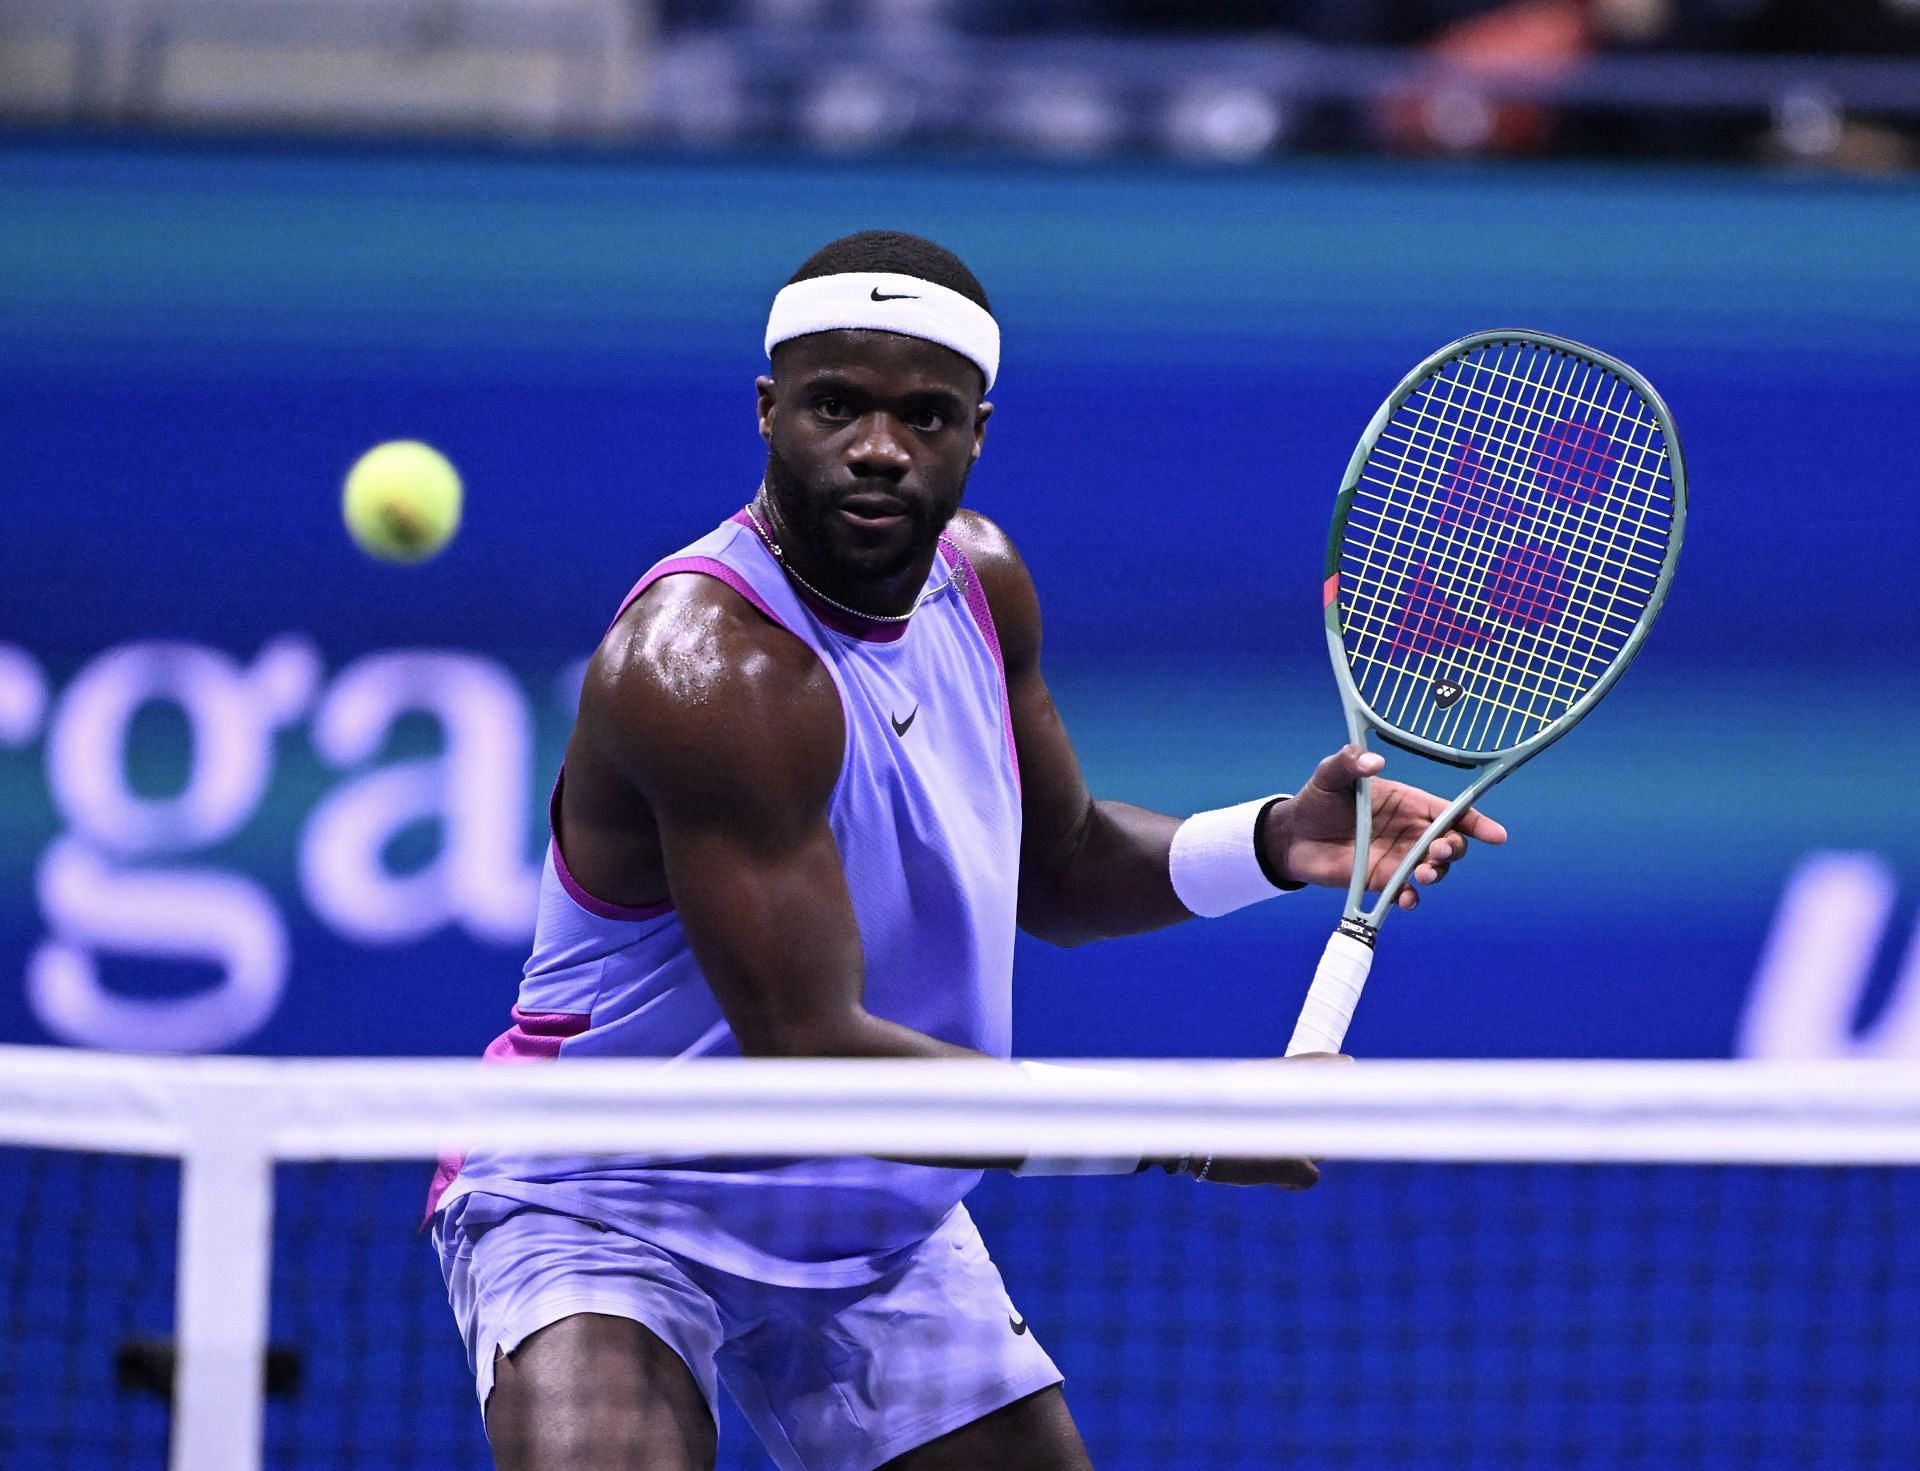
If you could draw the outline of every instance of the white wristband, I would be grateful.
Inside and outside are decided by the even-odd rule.
[[[1279,887],[1269,879],[1259,857],[1256,824],[1267,807],[1285,796],[1268,796],[1229,807],[1195,814],[1182,823],[1173,837],[1170,855],[1170,877],[1177,897],[1190,912],[1200,917],[1218,917],[1300,886]]]
[[[1128,1174],[1138,1172],[1142,1163],[1141,1157],[1080,1157],[1035,1155],[1013,1168],[1012,1173],[1018,1176],[1045,1176]],[[1067,1067],[1031,1061],[1022,1061],[1016,1064],[1037,1086],[1048,1087],[1054,1080],[1090,1074],[1112,1078],[1132,1078],[1132,1074],[1113,1069],[1092,1069]]]

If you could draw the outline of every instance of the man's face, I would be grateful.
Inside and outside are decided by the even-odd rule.
[[[759,379],[761,430],[769,445],[767,487],[788,533],[819,559],[850,578],[882,580],[898,576],[926,554],[959,507],[991,407],[980,402],[980,373],[971,362],[937,343],[881,331],[845,330],[812,334],[780,345],[775,377]]]

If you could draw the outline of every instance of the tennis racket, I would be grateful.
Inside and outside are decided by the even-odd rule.
[[[1342,919],[1319,964],[1287,1052],[1339,1051],[1371,966],[1377,932],[1426,848],[1483,794],[1582,720],[1632,662],[1663,603],[1682,543],[1687,496],[1680,445],[1667,407],[1650,384],[1628,365],[1579,343],[1542,333],[1511,330],[1471,334],[1436,351],[1405,377],[1377,412],[1354,452],[1336,506],[1325,561],[1324,626],[1351,739],[1365,751],[1370,732],[1398,747],[1476,774],[1399,863],[1371,908],[1365,907],[1372,812],[1369,779],[1356,784],[1355,862]]]

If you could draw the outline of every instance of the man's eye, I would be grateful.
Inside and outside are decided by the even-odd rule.
[[[831,419],[840,419],[848,416],[845,402],[836,398],[829,397],[817,401],[816,409],[822,416]]]
[[[917,431],[930,433],[936,432],[944,426],[945,419],[938,411],[926,410],[910,416],[908,420],[909,426]]]

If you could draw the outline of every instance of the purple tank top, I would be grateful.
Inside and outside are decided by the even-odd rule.
[[[743,512],[646,572],[621,609],[662,577],[689,572],[718,578],[815,652],[835,682],[844,712],[845,754],[828,810],[865,952],[865,1005],[873,1014],[989,1055],[1008,1057],[1020,818],[1019,779],[999,645],[985,597],[967,557],[943,537],[921,604],[906,623],[883,623],[838,612],[804,593],[787,578]],[[695,1261],[768,1282],[826,1286],[871,1281],[892,1254],[927,1237],[979,1179],[978,1172],[859,1159],[770,1160],[522,1156],[479,1151],[443,1165],[429,1209],[480,1193],[607,1221]],[[639,910],[605,903],[582,890],[554,841],[543,870],[533,951],[523,973],[512,1028],[486,1050],[500,1062],[598,1057],[682,1058],[738,1056],[739,1047],[692,953],[671,902]]]

